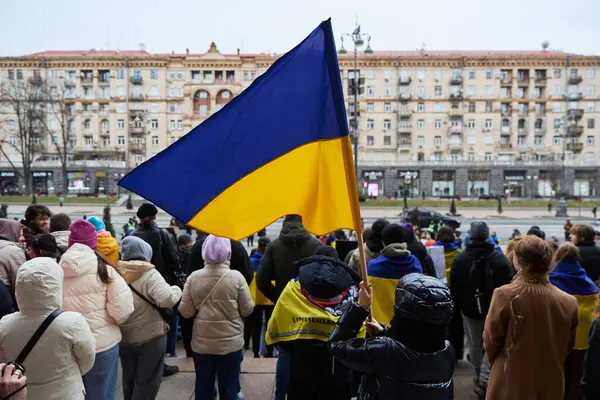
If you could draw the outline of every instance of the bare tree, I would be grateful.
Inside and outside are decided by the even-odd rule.
[[[18,78],[5,81],[0,86],[0,151],[25,183],[25,193],[32,196],[34,192],[32,180],[31,167],[37,156],[43,151],[45,140],[44,136],[45,100],[41,89],[43,82],[39,76],[26,79]],[[11,156],[16,154],[21,161],[22,169],[17,168]]]

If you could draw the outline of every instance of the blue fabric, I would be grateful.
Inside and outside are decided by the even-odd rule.
[[[224,355],[214,355],[193,353],[196,377],[195,382],[195,400],[213,400],[215,378],[217,379],[219,396],[219,400],[237,400],[242,354],[242,350]]]
[[[368,276],[389,279],[400,279],[405,275],[411,273],[423,273],[421,264],[417,258],[412,255],[404,257],[389,257],[382,255],[370,261],[367,267]]]
[[[263,74],[228,104],[167,149],[141,165],[123,178],[118,184],[136,193],[183,221],[188,221],[226,189],[250,173],[296,148],[311,142],[348,136],[347,120],[331,22],[327,20],[321,23],[312,33],[293,49],[281,57]],[[189,185],[190,176],[203,183],[200,185]]]
[[[167,335],[167,339],[166,352],[170,357],[176,357],[176,346],[178,329],[179,321],[179,315],[176,313],[170,325],[170,329]]]
[[[82,377],[86,392],[86,400],[114,400],[116,391],[116,386],[119,362],[119,344],[112,348],[103,352],[96,353],[95,361],[92,369]]]
[[[434,245],[435,246],[443,246],[444,248],[444,252],[448,252],[458,250],[460,249],[460,245],[457,244],[456,241],[452,242],[446,242],[436,241]]]
[[[549,274],[550,282],[557,287],[567,293],[573,295],[591,295],[599,293],[600,290],[595,282],[588,277],[585,271],[577,261],[563,261]]]
[[[276,377],[275,400],[286,400],[286,397],[289,387],[291,372],[292,358],[291,349],[284,344],[276,345],[278,356],[276,367]]]
[[[261,261],[263,257],[263,254],[261,253],[257,250],[258,251],[255,251],[253,255],[250,256],[250,260],[252,264],[253,270],[255,273],[257,272]]]

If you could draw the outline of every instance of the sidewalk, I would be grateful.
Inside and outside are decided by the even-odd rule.
[[[276,359],[254,359],[252,351],[245,351],[241,372],[241,384],[246,400],[269,400],[273,399],[275,384],[275,371]],[[180,366],[181,372],[173,376],[163,379],[157,400],[193,400],[195,373],[192,359],[187,359],[183,357],[167,358],[166,363]],[[456,370],[454,383],[456,400],[472,400],[476,399],[471,395],[470,390],[472,383],[472,374],[471,365],[464,361],[460,361]],[[122,391],[119,379],[116,400],[122,400]],[[178,354],[184,354],[182,348]]]

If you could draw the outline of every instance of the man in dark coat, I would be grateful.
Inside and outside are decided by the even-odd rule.
[[[482,338],[484,323],[490,304],[494,289],[511,282],[515,272],[511,264],[505,255],[496,250],[494,244],[489,242],[489,228],[484,221],[473,221],[471,225],[465,250],[457,255],[453,262],[451,267],[449,284],[456,309],[461,310],[468,342],[470,358],[474,368],[476,384],[479,384],[479,377],[481,373],[483,360],[483,347]]]
[[[28,246],[33,238],[38,235],[47,232],[49,219],[52,215],[51,211],[45,205],[29,205],[25,212],[24,219],[20,221],[23,229],[23,236],[25,239],[26,246]]]
[[[274,303],[276,303],[279,296],[289,281],[297,277],[298,273],[298,266],[294,263],[312,255],[317,247],[321,245],[320,241],[306,231],[303,226],[301,216],[295,215],[290,215],[285,218],[281,232],[278,238],[272,241],[267,248],[260,265],[257,275],[257,287],[262,293]],[[275,286],[272,285],[271,281],[275,281]]]
[[[580,254],[580,264],[585,270],[589,278],[595,282],[600,281],[600,247],[597,246],[595,242],[596,231],[592,225],[584,224],[576,224],[570,229],[571,237],[571,241],[578,247]]]

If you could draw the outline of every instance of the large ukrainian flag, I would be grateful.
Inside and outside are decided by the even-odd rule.
[[[360,230],[360,213],[340,73],[330,20],[326,20],[297,46],[279,59],[249,87],[222,109],[167,149],[141,165],[121,180],[120,185],[142,196],[192,227],[220,236],[239,240],[252,234],[286,214],[300,214],[308,230],[316,234],[324,234],[342,228]]]

